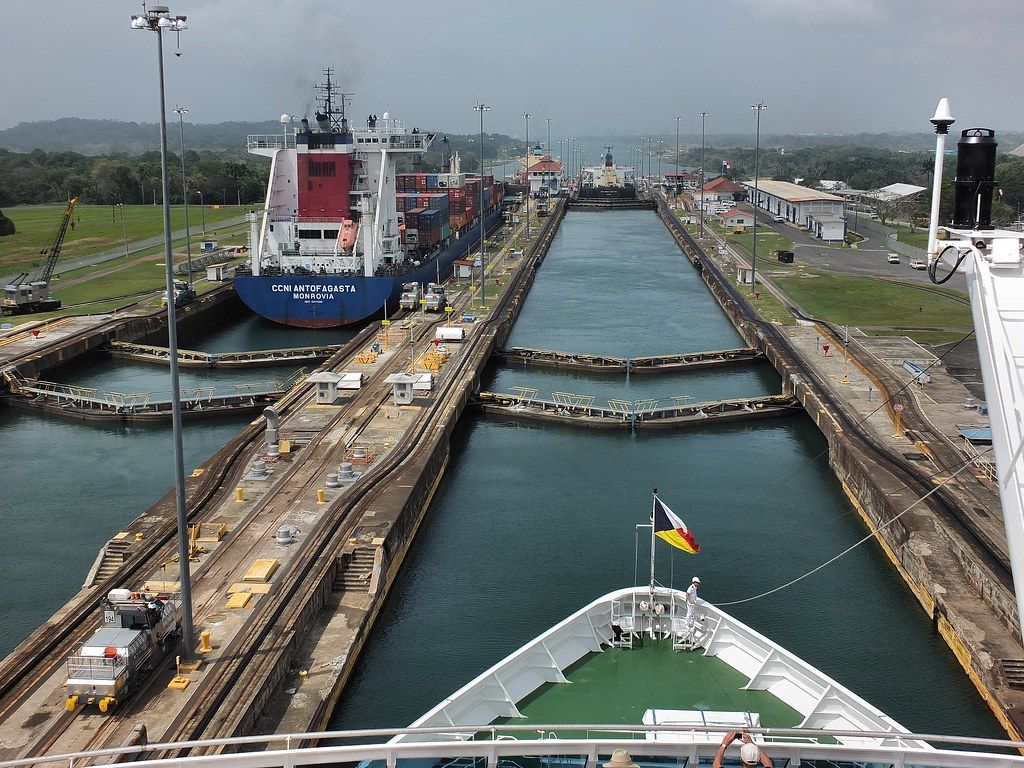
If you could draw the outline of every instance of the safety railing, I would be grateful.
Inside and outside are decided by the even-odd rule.
[[[248,135],[246,138],[246,145],[247,149],[282,149],[295,148],[296,144],[294,135],[287,136],[283,133],[281,134],[259,135]]]
[[[491,766],[531,758],[575,758],[582,767],[593,768],[607,759],[614,749],[627,749],[632,759],[667,759],[690,765],[711,762],[722,734],[722,726],[670,725],[541,725],[506,724],[496,728],[484,724],[468,735],[466,726],[279,734],[141,745],[34,757],[0,762],[0,768],[18,768],[30,765],[79,765],[84,760],[121,756],[120,766],[195,766],[234,768],[274,768],[324,764],[374,762],[381,768],[395,768],[401,760],[429,761],[430,765],[450,764],[461,759],[486,759]],[[794,766],[807,761],[846,767],[870,765],[925,768],[1024,768],[1024,743],[1006,740],[880,731],[783,729],[758,727],[745,729],[774,761],[787,760]],[[167,760],[140,758],[145,755],[201,749],[221,753]],[[364,743],[336,745],[337,740],[359,740]],[[413,737],[406,741],[382,741],[397,736]]]

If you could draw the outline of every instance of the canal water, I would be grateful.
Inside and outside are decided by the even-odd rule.
[[[6,655],[79,589],[102,544],[174,486],[170,424],[135,426],[88,424],[0,406],[0,466],[4,467],[2,490],[4,528],[10,540],[0,560],[0,655]],[[345,343],[356,331],[340,329],[312,330],[284,328],[250,316],[188,341],[186,347],[214,352]],[[156,398],[169,398],[168,372],[164,366],[118,361],[99,355],[48,376],[54,380],[126,393],[153,392]],[[240,431],[254,416],[247,414],[208,420],[186,420],[184,424],[185,469],[188,474]],[[291,367],[242,370],[181,369],[182,388],[214,387],[229,393],[236,386],[285,379],[299,368]]]
[[[333,728],[404,726],[497,661],[602,593],[643,581],[648,542],[641,536],[636,568],[634,526],[649,520],[652,488],[686,521],[703,549],[690,557],[659,544],[658,573],[661,582],[684,587],[695,573],[702,577],[702,596],[716,604],[747,598],[797,577],[859,540],[867,531],[828,468],[825,440],[806,416],[680,431],[631,434],[495,422],[467,413],[453,437],[451,463],[331,722]],[[726,609],[839,681],[912,730],[999,737],[1004,734],[915,600],[874,542],[867,544],[816,575],[773,596]],[[510,340],[511,345],[626,356],[740,347],[739,338],[653,212],[569,213],[541,269]],[[492,369],[483,386],[500,392],[516,386],[634,400],[688,394],[698,399],[777,392],[781,383],[772,369],[756,366],[657,377],[593,377],[509,367]]]

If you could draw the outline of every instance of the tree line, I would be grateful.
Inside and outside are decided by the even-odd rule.
[[[47,152],[38,149],[27,153],[17,153],[0,149],[0,205],[52,203],[78,196],[83,203],[108,204],[146,204],[160,200],[161,176],[159,151],[150,151],[138,156],[121,155],[89,156],[71,152]],[[259,202],[264,197],[269,164],[261,158],[235,160],[210,151],[185,151],[188,195],[190,203],[227,204]],[[169,153],[169,185],[170,202],[176,204],[183,202],[180,155]]]
[[[88,155],[75,152],[47,152],[39,148],[23,154],[0,148],[0,206],[60,202],[76,196],[84,203],[105,204],[143,204],[159,202],[161,185],[160,156],[158,150],[135,155],[122,154]],[[246,155],[238,157],[211,150],[186,150],[185,159],[189,202],[212,204],[249,204],[261,202],[265,196],[269,163],[266,158]],[[479,137],[451,135],[446,144],[440,134],[418,165],[425,172],[442,170],[442,160],[459,151],[464,173],[478,170]],[[523,143],[499,134],[484,134],[484,162],[502,156],[520,154],[524,151]],[[171,204],[182,203],[181,162],[179,153],[169,152],[169,191]],[[417,169],[404,157],[398,169],[407,172]]]
[[[899,213],[906,216],[927,217],[935,156],[930,152],[905,152],[857,146],[826,148],[806,148],[794,150],[763,148],[759,151],[758,170],[760,178],[792,182],[798,178],[803,186],[815,187],[823,180],[841,181],[853,189],[873,190],[895,183],[907,183],[925,187],[928,191],[916,196],[910,204],[901,206]],[[994,199],[993,216],[999,222],[1016,221],[1024,204],[1024,157],[1001,153],[997,155],[996,178],[997,191]],[[707,147],[704,154],[704,169],[708,177],[724,174],[733,180],[744,181],[754,178],[755,154],[753,149]],[[956,157],[947,156],[944,166],[942,199],[944,216],[951,214]],[[699,168],[701,149],[695,148],[680,153],[679,163],[685,167]]]

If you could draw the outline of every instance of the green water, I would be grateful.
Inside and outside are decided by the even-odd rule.
[[[634,526],[649,519],[651,487],[688,523],[703,548],[699,556],[674,555],[666,545],[659,547],[659,579],[679,586],[699,572],[704,598],[718,603],[752,596],[801,574],[862,538],[866,530],[827,467],[826,442],[807,417],[637,435],[497,423],[466,415],[452,439],[452,461],[330,725],[339,728],[404,726],[506,655],[599,595],[635,583]],[[908,590],[876,545],[869,543],[808,580],[774,596],[726,609],[856,692],[910,729],[998,737],[1003,733]],[[620,355],[677,352],[738,346],[739,339],[652,212],[569,213],[527,301],[509,344]],[[493,390],[516,384],[607,397],[629,390],[630,399],[688,394],[702,398],[778,391],[778,378],[771,370],[754,367],[631,380],[498,368],[483,383]],[[644,578],[645,541],[640,540],[640,581]]]
[[[101,546],[126,523],[135,518],[174,486],[170,423],[144,426],[100,425],[65,420],[0,406],[0,503],[8,544],[0,558],[0,654],[7,654],[79,589]],[[215,352],[346,342],[356,331],[337,329],[315,331],[280,327],[254,316],[219,328],[188,342],[187,347]],[[122,392],[154,392],[157,398],[169,398],[169,372],[162,366],[123,362],[97,355],[47,375],[50,379]],[[253,417],[247,414],[212,420],[186,420],[184,431],[185,467],[188,473],[238,433]],[[293,367],[246,370],[181,369],[182,389],[203,386],[231,392],[234,384],[282,379],[297,370]]]

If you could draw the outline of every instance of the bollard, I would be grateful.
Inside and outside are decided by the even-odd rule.
[[[304,682],[308,676],[308,670],[303,669],[298,671],[298,680],[300,684]]]
[[[267,455],[276,459],[280,455],[279,442],[279,429],[278,416],[276,411],[271,405],[264,409],[263,414],[267,421],[265,433],[267,445]]]
[[[211,642],[211,630],[205,630],[200,633],[200,644],[199,651],[204,654],[212,651],[213,649]]]
[[[235,488],[235,501],[239,503],[244,502],[244,495],[243,488],[240,486]]]
[[[325,489],[317,489],[316,495],[318,504],[322,504],[326,503],[325,500]]]

